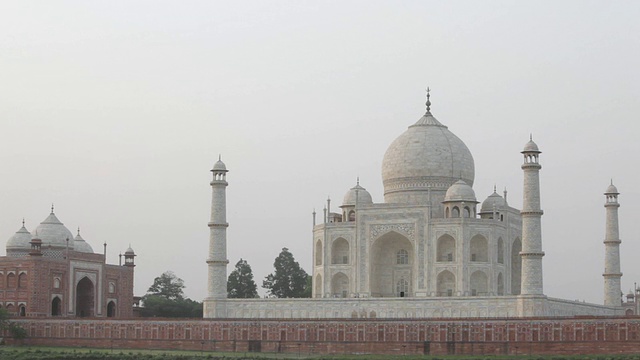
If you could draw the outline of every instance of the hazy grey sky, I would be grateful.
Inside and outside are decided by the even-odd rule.
[[[1,247],[19,229],[23,216],[30,231],[45,219],[53,202],[58,216],[72,232],[77,227],[97,252],[108,242],[108,262],[117,263],[117,254],[131,244],[137,254],[135,294],[142,295],[160,273],[170,269],[186,281],[186,295],[200,301],[206,294],[206,262],[210,200],[210,170],[220,152],[228,167],[228,244],[229,272],[241,256],[250,262],[259,287],[282,247],[288,247],[307,272],[311,271],[311,213],[314,207],[320,212],[329,194],[335,210],[358,176],[377,202],[382,202],[381,163],[386,147],[424,113],[424,87],[432,87],[432,113],[467,144],[476,161],[476,196],[482,202],[495,185],[509,190],[508,202],[519,209],[522,201],[521,150],[531,132],[541,149],[545,293],[550,296],[602,303],[604,215],[604,192],[611,177],[619,188],[623,292],[640,280],[640,220],[639,162],[640,1],[440,1],[366,1],[175,1],[39,1],[4,1],[0,3],[0,226]]]

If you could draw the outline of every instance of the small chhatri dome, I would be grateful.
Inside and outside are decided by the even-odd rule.
[[[79,252],[90,253],[94,253],[94,252],[91,246],[84,240],[80,234],[80,230],[78,227],[78,231],[76,236],[74,239],[74,250]]]
[[[129,246],[126,250],[124,254],[125,255],[135,255],[134,251],[131,247],[130,244]]]
[[[359,180],[358,183],[345,194],[342,205],[341,207],[350,206],[356,206],[356,196],[357,198],[358,205],[367,204],[372,204],[373,202],[372,197],[366,189],[359,185]],[[357,196],[355,195],[357,191]]]
[[[61,248],[67,246],[67,238],[69,241],[69,248],[73,251],[74,241],[73,242],[74,236],[55,215],[52,206],[52,211],[48,217],[38,225],[34,231],[42,241],[43,248],[47,246],[59,247]]]
[[[522,153],[527,152],[531,152],[540,153],[539,149],[536,143],[532,140],[532,136],[530,136],[530,141],[525,145],[523,150]]]
[[[221,161],[221,157],[219,154],[219,159],[214,165],[212,171],[227,171],[227,169],[225,163]]]
[[[26,229],[24,225],[24,220],[23,222],[23,226],[7,241],[6,245],[6,249],[8,256],[12,252],[18,250],[26,250],[30,249],[30,241],[32,240],[32,236],[30,232]]]
[[[444,202],[462,202],[477,203],[475,193],[472,188],[472,187],[462,180],[459,180],[450,186],[445,195]]]
[[[490,195],[484,200],[481,206],[481,212],[484,213],[492,212],[496,209],[500,209],[507,206],[507,202],[502,196],[497,193],[494,187],[494,192]]]

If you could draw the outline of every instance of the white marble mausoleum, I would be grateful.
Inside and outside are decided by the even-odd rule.
[[[618,226],[618,190],[611,184],[606,191],[605,285],[605,305],[600,305],[550,298],[544,295],[542,269],[544,253],[542,246],[539,174],[541,169],[539,147],[530,139],[523,148],[523,210],[509,206],[506,190],[502,195],[495,192],[481,202],[477,200],[473,187],[475,173],[473,157],[466,144],[431,114],[429,94],[427,94],[427,112],[391,143],[384,156],[382,167],[384,203],[373,203],[371,194],[358,183],[345,194],[339,212],[332,212],[329,201],[318,222],[314,213],[313,240],[313,280],[312,299],[227,299],[226,212],[227,166],[220,160],[214,165],[211,185],[213,190],[208,265],[208,295],[204,303],[204,318],[357,318],[527,317],[531,316],[622,315]]]

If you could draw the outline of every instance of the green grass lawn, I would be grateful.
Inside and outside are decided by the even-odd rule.
[[[163,360],[212,359],[326,359],[343,360],[350,359],[363,360],[367,359],[376,360],[396,359],[413,360],[419,359],[426,360],[434,360],[438,359],[447,360],[465,359],[492,360],[520,359],[553,360],[640,360],[640,354],[634,355],[601,355],[551,356],[430,356],[409,355],[405,356],[379,355],[337,355],[297,354],[293,353],[287,354],[261,353],[228,353],[216,352],[184,351],[121,349],[94,349],[82,348],[1,346],[0,351],[0,360],[65,360],[69,359],[82,360],[92,360],[96,359],[121,360]]]

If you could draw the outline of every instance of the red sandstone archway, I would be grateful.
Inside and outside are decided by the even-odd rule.
[[[115,317],[116,315],[116,306],[114,301],[110,301],[107,306],[107,317]]]
[[[89,278],[85,277],[79,281],[76,290],[76,316],[81,317],[90,317],[94,316],[94,303],[95,299],[94,284]]]
[[[51,315],[54,316],[60,316],[61,314],[61,302],[60,298],[56,296],[52,301],[51,306]]]

